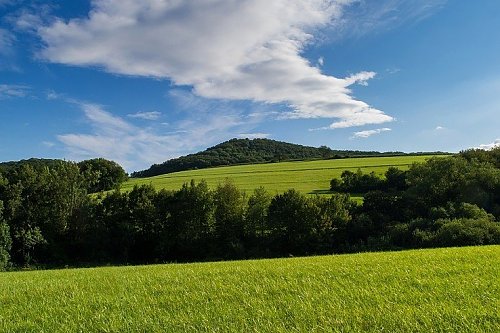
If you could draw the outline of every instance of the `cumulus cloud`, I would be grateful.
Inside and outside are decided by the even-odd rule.
[[[500,139],[496,139],[494,142],[487,144],[483,144],[479,145],[478,149],[490,150],[495,148],[500,147]]]
[[[146,120],[158,120],[161,115],[161,113],[157,111],[153,111],[149,112],[138,112],[134,114],[129,114],[128,117],[132,118],[136,118]]]
[[[367,138],[373,135],[379,134],[383,132],[390,131],[392,130],[389,128],[379,128],[381,129],[368,130],[356,132],[353,134],[352,138]]]
[[[368,71],[354,74],[346,78],[339,78],[322,73],[320,69],[302,56],[303,49],[315,42],[314,34],[319,30],[334,26],[336,22],[341,21],[344,8],[354,1],[344,0],[306,0],[302,1],[282,0],[203,0],[168,1],[150,0],[92,0],[92,9],[87,17],[64,21],[60,19],[49,25],[39,27],[38,32],[45,45],[39,56],[51,62],[79,66],[96,66],[112,73],[172,80],[175,85],[191,85],[194,93],[200,97],[235,100],[248,100],[266,103],[276,103],[288,105],[290,111],[282,114],[280,118],[324,118],[337,120],[328,128],[337,128],[389,122],[394,118],[353,97],[350,87],[355,84],[366,85],[376,74]]]
[[[0,99],[14,98],[19,97],[25,97],[28,93],[29,88],[26,86],[20,85],[4,84],[0,84]]]

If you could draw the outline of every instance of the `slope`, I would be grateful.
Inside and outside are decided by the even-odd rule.
[[[218,166],[223,166],[243,164],[253,164],[271,162],[335,158],[341,158],[357,156],[383,156],[404,155],[404,153],[398,152],[391,152],[383,153],[372,151],[333,150],[325,146],[317,148],[283,142],[267,139],[232,139],[200,152],[169,160],[163,163],[152,165],[149,169],[132,173],[132,177],[148,177],[180,171],[206,168]]]
[[[4,273],[0,273],[0,332],[313,332],[500,332],[500,246],[478,247],[454,248],[300,258],[172,265],[139,266]]]

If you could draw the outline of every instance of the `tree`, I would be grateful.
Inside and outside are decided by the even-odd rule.
[[[8,264],[10,259],[10,255],[9,253],[11,248],[12,242],[10,234],[10,230],[9,227],[3,218],[3,203],[0,199],[0,271],[4,269]]]
[[[315,222],[321,210],[309,199],[294,189],[291,189],[282,194],[279,194],[272,198],[269,208],[268,218],[271,231],[272,239],[278,253],[301,254],[308,253],[309,247],[314,229]]]
[[[244,231],[243,224],[244,207],[243,202],[243,194],[231,181],[227,180],[223,183],[218,185],[213,194],[215,210],[214,212],[215,222],[215,230],[219,243],[219,250],[226,256],[240,256],[243,251],[243,244],[242,240]]]
[[[128,208],[130,212],[130,223],[133,240],[133,248],[131,257],[142,262],[146,262],[154,258],[156,248],[158,240],[159,230],[157,223],[157,210],[155,204],[156,191],[152,185],[144,185],[138,186],[136,185],[128,195]]]
[[[500,224],[491,221],[487,219],[474,219],[460,218],[462,219],[444,220],[439,220],[440,227],[433,237],[434,244],[438,246],[468,246],[477,245],[500,244]]]
[[[88,192],[93,193],[115,189],[119,187],[128,177],[126,173],[122,167],[114,161],[110,161],[102,158],[96,158],[79,162],[78,165],[82,173],[86,176],[88,185]]]
[[[246,217],[245,230],[246,235],[253,238],[264,238],[269,232],[269,227],[267,222],[268,212],[269,207],[271,200],[269,193],[262,187],[260,187],[255,189],[253,193],[249,198],[247,205]]]
[[[386,186],[385,186],[387,190],[398,191],[402,191],[407,189],[406,178],[406,172],[395,167],[389,167],[385,174],[386,180],[385,179]]]
[[[323,145],[319,147],[318,150],[321,155],[323,159],[327,159],[332,157],[333,155],[333,150],[328,147],[324,145]]]
[[[311,246],[319,253],[329,253],[334,247],[336,242],[345,242],[344,233],[348,225],[352,219],[351,212],[355,204],[350,199],[349,195],[343,194],[335,194],[327,198],[318,196],[312,199],[313,203],[319,208],[319,214],[316,218],[313,231],[314,238]]]
[[[171,244],[168,250],[176,259],[193,259],[203,257],[207,257],[210,253],[214,231],[214,206],[213,195],[205,181],[201,181],[197,185],[193,179],[189,184],[185,183],[181,189],[173,194],[170,204],[171,210],[168,226],[166,231],[171,239]]]

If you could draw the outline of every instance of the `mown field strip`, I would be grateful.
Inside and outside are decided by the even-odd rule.
[[[500,246],[479,247],[455,248],[300,258],[209,263],[119,267],[0,273],[0,332],[427,332],[500,332]]]
[[[329,183],[332,178],[339,177],[344,170],[356,171],[358,168],[365,172],[374,172],[382,176],[391,165],[405,170],[412,164],[426,160],[430,156],[401,156],[397,157],[378,157],[307,161],[301,161],[261,164],[230,166],[178,172],[149,178],[132,179],[123,185],[122,190],[131,190],[134,185],[151,184],[158,189],[163,189],[175,190],[180,188],[182,184],[193,179],[197,181],[206,180],[209,186],[213,187],[227,179],[231,179],[240,189],[249,192],[260,186],[264,186],[270,193],[280,193],[292,188],[305,193],[326,193],[329,188]]]

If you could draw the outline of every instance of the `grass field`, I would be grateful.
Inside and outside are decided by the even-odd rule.
[[[0,273],[0,332],[315,332],[500,332],[500,246],[479,247],[456,248],[316,257],[210,263],[119,267]]]
[[[430,156],[399,156],[397,157],[376,157],[343,159],[289,162],[222,167],[196,170],[184,171],[147,178],[131,179],[122,186],[123,191],[131,190],[134,185],[151,184],[158,189],[177,190],[185,183],[193,179],[197,181],[205,179],[210,187],[214,187],[228,178],[232,180],[237,187],[249,193],[259,186],[264,186],[271,194],[280,193],[292,188],[304,193],[317,194],[328,193],[330,180],[335,177],[340,178],[341,173],[345,170],[355,171],[359,168],[365,172],[373,171],[382,176],[391,165],[406,170],[412,163],[422,162]]]

